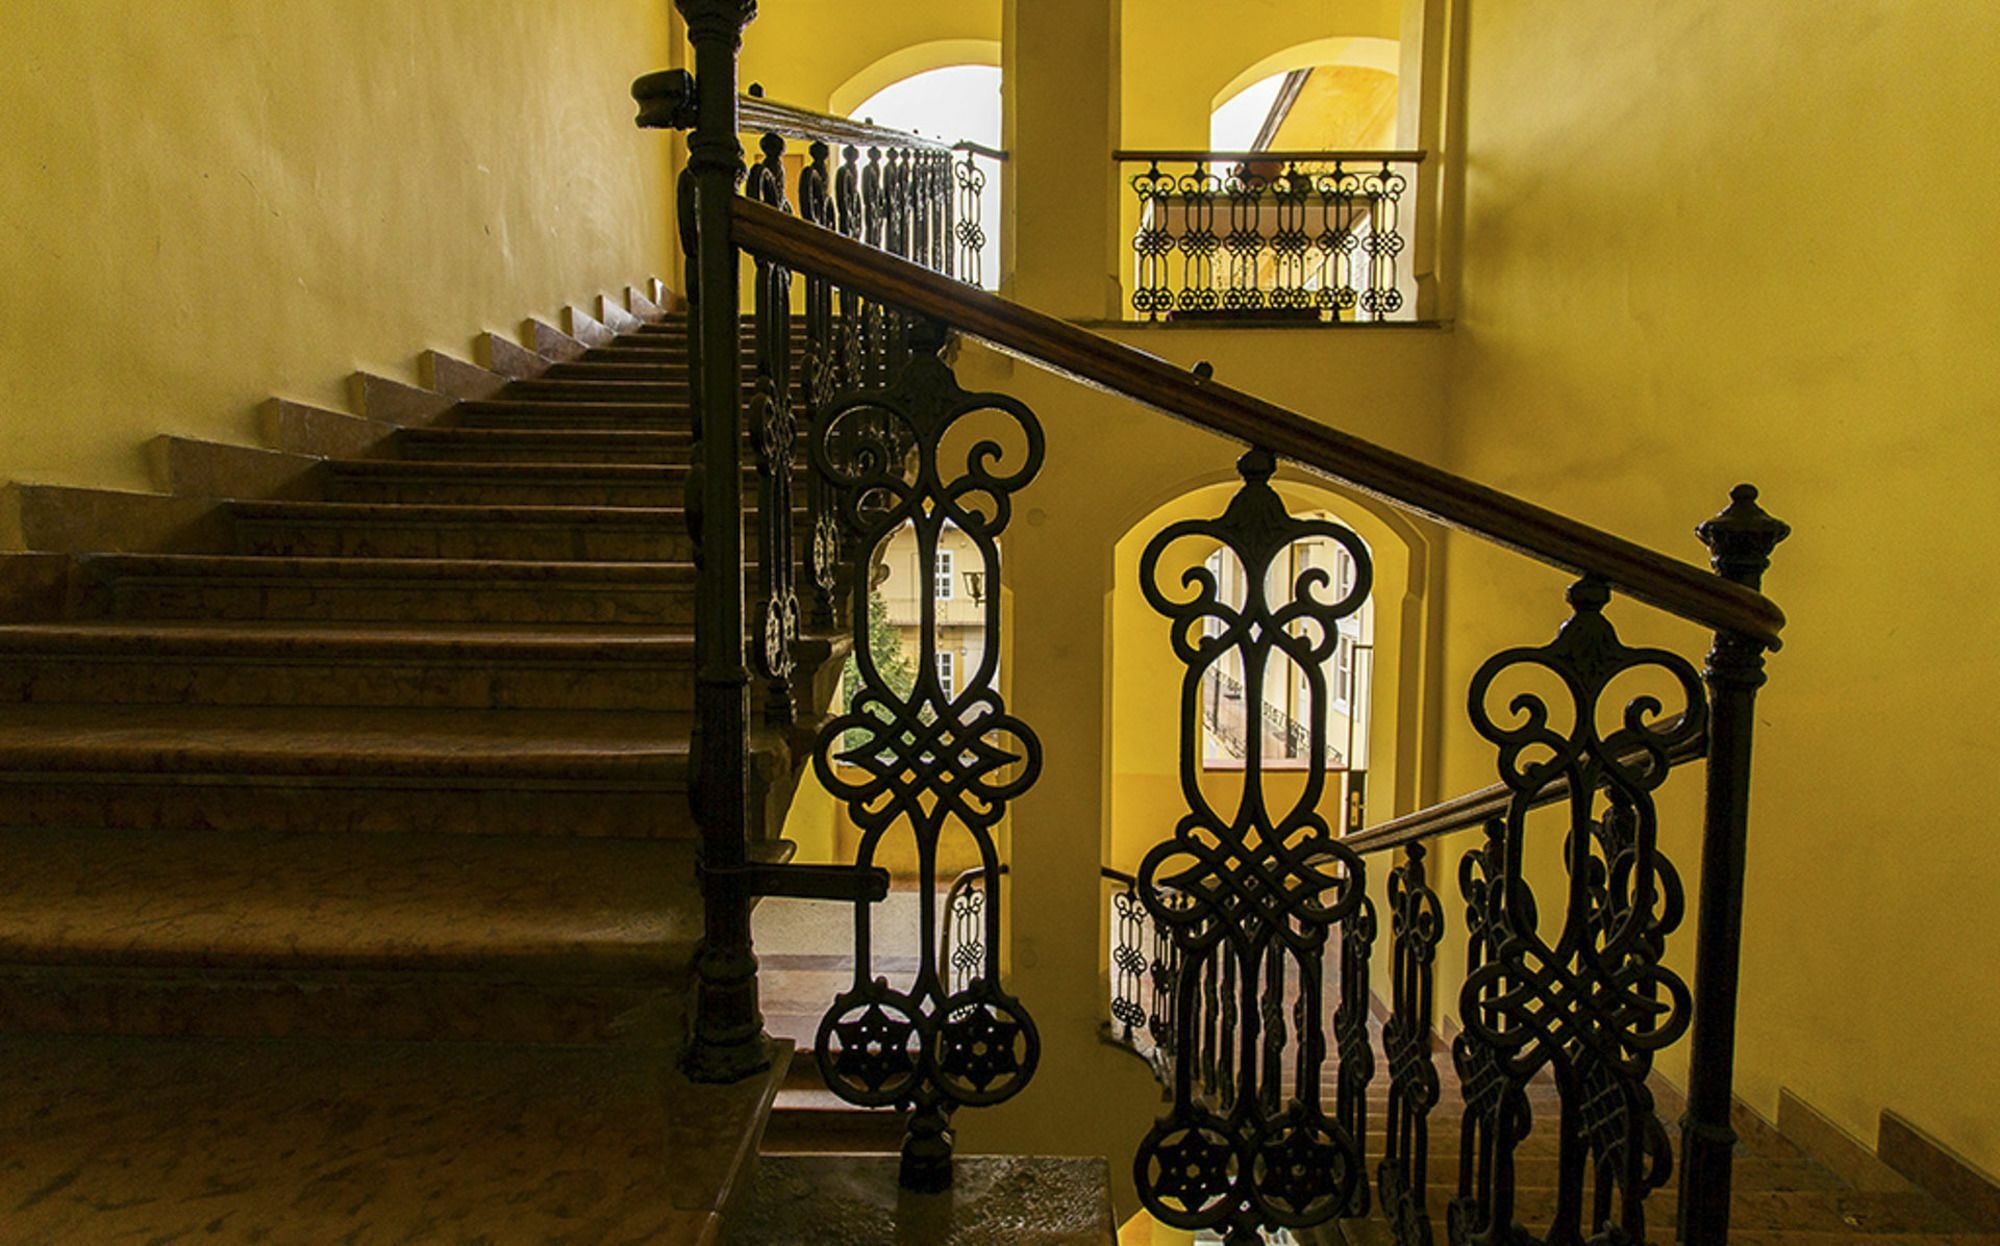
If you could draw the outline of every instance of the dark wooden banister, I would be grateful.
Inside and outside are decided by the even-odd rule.
[[[1235,441],[1261,448],[1394,504],[1576,574],[1598,575],[1620,592],[1679,616],[1777,649],[1785,615],[1767,597],[1703,569],[1380,446],[1170,364],[1157,357],[901,259],[739,195],[731,204],[735,240],[740,246],[788,267],[820,276],[873,299],[941,321],[1042,367],[1102,388]]]
[[[1512,793],[1504,784],[1495,784],[1377,824],[1342,838],[1341,842],[1360,854],[1373,854],[1483,825],[1488,820],[1506,815]],[[1706,757],[1706,737],[1700,732],[1679,740],[1666,752],[1669,768]],[[1561,778],[1539,793],[1531,806],[1537,808],[1566,799],[1571,795],[1569,780]],[[1676,726],[1671,722],[1660,726],[1661,733],[1671,735]]]

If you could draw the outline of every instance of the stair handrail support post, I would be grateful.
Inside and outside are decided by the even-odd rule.
[[[699,365],[695,401],[700,427],[689,501],[697,513],[696,685],[692,788],[703,870],[704,936],[696,961],[697,999],[687,1070],[694,1079],[730,1083],[766,1069],[771,1057],[761,1015],[750,919],[753,900],[747,880],[750,798],[750,675],[746,652],[739,256],[732,234],[729,202],[738,194],[747,171],[738,136],[738,62],[744,28],[756,13],[755,0],[676,0],[694,49],[697,114],[688,138],[690,182],[695,195],[696,249],[691,268],[697,283],[689,337]]]
[[[1728,1235],[1733,1151],[1737,1136],[1732,1125],[1733,1077],[1755,696],[1765,681],[1764,644],[1739,633],[1718,629],[1702,673],[1711,698],[1687,1109],[1682,1124],[1679,1240],[1689,1246],[1723,1246]],[[1756,488],[1744,483],[1732,490],[1730,506],[1697,528],[1717,575],[1756,591],[1775,547],[1790,534],[1790,527],[1759,507]]]

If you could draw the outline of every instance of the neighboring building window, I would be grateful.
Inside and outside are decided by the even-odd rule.
[[[952,551],[940,549],[936,552],[935,575],[935,599],[939,601],[951,601],[954,597],[954,557]]]
[[[944,697],[948,699],[955,697],[956,687],[955,673],[956,669],[955,653],[948,651],[940,651],[935,654],[939,684]]]
[[[1353,638],[1345,633],[1338,636],[1334,661],[1334,676],[1333,699],[1336,707],[1344,712],[1350,707],[1353,695],[1355,646]]]

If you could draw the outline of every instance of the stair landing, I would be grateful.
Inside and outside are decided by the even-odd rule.
[[[10,1246],[129,1242],[339,1243],[343,1246],[650,1243],[701,1246],[716,1242],[723,1211],[744,1186],[761,1122],[790,1055],[784,1047],[766,1075],[729,1087],[696,1086],[678,1076],[665,1050],[438,1044],[14,1039],[0,1040],[0,1229]]]
[[[897,1186],[897,1156],[824,1154],[762,1157],[743,1203],[722,1240],[729,1246],[905,1246],[914,1242],[930,1246],[1108,1246],[1115,1241],[1107,1162],[1101,1158],[961,1156],[955,1160],[954,1189],[936,1195],[909,1194]]]

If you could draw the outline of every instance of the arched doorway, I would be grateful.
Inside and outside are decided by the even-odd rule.
[[[910,131],[954,143],[969,142],[996,151],[1001,143],[1001,71],[997,65],[975,64],[950,65],[924,70],[883,85],[847,110],[850,117],[890,128]],[[975,154],[971,160],[977,183],[973,188],[983,240],[978,249],[977,283],[990,290],[999,288],[1000,179],[993,160]]]

